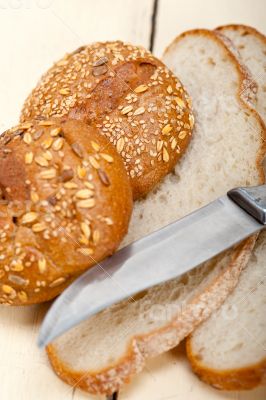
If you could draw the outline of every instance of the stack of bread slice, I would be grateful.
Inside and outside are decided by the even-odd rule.
[[[187,348],[188,356],[194,371],[205,381],[220,389],[231,390],[250,389],[260,384],[266,383],[266,233],[262,232],[256,243],[255,249],[247,266],[241,275],[238,285],[233,292],[227,299],[223,306],[195,331],[187,340]],[[266,123],[266,37],[252,28],[238,25],[230,25],[218,28],[219,32],[228,37],[239,51],[242,61],[247,65],[258,85],[257,103],[256,108]]]
[[[265,133],[264,123],[255,109],[258,88],[249,71],[244,65],[231,42],[222,35],[220,31],[194,30],[182,34],[169,46],[164,55],[164,61],[182,81],[192,98],[195,118],[194,135],[189,149],[173,172],[167,176],[161,184],[143,199],[135,203],[130,229],[123,246],[185,215],[215,199],[233,187],[240,186],[258,185],[264,182],[263,166]],[[100,393],[110,394],[116,391],[134,375],[143,369],[147,358],[153,357],[174,347],[221,306],[237,284],[242,271],[249,261],[256,239],[252,237],[231,250],[179,278],[148,290],[131,299],[115,305],[94,316],[55,340],[47,349],[50,361],[58,376],[68,383],[94,394]],[[197,355],[198,345],[193,338],[190,346]],[[216,331],[213,323],[214,336],[222,334],[218,327]],[[259,92],[263,98],[263,87]],[[256,262],[253,255],[252,263]]]

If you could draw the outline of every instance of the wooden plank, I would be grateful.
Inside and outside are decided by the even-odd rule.
[[[118,39],[149,47],[153,0],[143,0],[136,3],[136,0],[77,0],[73,1],[57,0],[0,0],[1,53],[0,74],[1,80],[0,103],[0,132],[16,124],[24,100],[43,72],[66,52],[70,52],[82,45],[94,41],[114,40]],[[43,400],[88,400],[96,398],[74,390],[56,377],[48,363],[45,353],[38,350],[36,346],[36,340],[39,326],[45,311],[46,306],[40,306],[20,308],[13,308],[0,306],[0,373],[1,377],[0,394],[0,399],[7,400],[30,400],[34,399]]]
[[[197,28],[205,28],[212,29],[220,25],[232,23],[239,23],[251,25],[260,30],[265,31],[265,0],[224,0],[220,1],[206,0],[159,0],[159,5],[158,9],[156,33],[154,51],[156,55],[161,56],[165,48],[177,35],[186,30]]]

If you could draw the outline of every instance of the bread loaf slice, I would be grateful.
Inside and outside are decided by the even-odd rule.
[[[266,260],[266,232],[262,232],[257,240],[255,249],[247,266],[241,274],[239,283],[233,292],[227,299],[221,308],[217,311],[194,332],[187,340],[187,354],[195,373],[204,381],[219,389],[232,390],[251,389],[261,384],[266,384]]]
[[[128,235],[124,244],[131,242],[183,216],[223,194],[229,189],[235,186],[260,184],[263,179],[262,166],[264,127],[256,112],[247,104],[247,99],[253,96],[254,84],[220,37],[213,32],[204,30],[198,30],[182,34],[167,50],[163,59],[183,82],[192,96],[196,118],[195,130],[190,149],[172,173],[144,200],[136,202]],[[47,350],[52,366],[59,377],[68,383],[92,393],[111,393],[118,390],[122,384],[129,381],[130,377],[143,369],[147,358],[155,356],[175,346],[215,309],[219,307],[237,283],[241,270],[247,262],[254,244],[254,238],[250,238],[242,244],[180,278],[155,287],[119,304],[115,305],[84,322],[63,335],[48,346]]]
[[[266,298],[266,231],[260,235],[253,255],[246,269],[242,274],[238,286],[228,298],[221,309],[213,315],[204,323],[187,339],[187,348],[188,356],[194,371],[203,380],[220,389],[231,390],[250,389],[266,381],[266,314],[265,310]],[[222,27],[218,27],[218,31],[227,36],[235,45],[238,50],[243,61],[248,67],[258,84],[257,108],[266,123],[266,37],[251,27],[240,25],[230,25]]]
[[[257,100],[256,109],[263,119],[266,121],[266,36],[262,34],[262,33],[251,27],[243,25],[225,25],[217,28],[217,31],[221,33],[231,40],[238,51],[244,64],[248,67],[258,85]]]

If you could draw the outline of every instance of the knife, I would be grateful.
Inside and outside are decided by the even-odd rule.
[[[151,287],[182,275],[253,234],[261,230],[266,225],[266,185],[253,187],[232,189],[225,195],[179,220],[129,245],[90,269],[69,286],[53,304],[45,318],[41,328],[37,344],[42,347],[84,320],[106,308],[126,298],[134,298],[135,294]]]

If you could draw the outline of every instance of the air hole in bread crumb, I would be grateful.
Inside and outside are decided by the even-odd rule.
[[[167,203],[167,196],[164,194],[162,194],[162,196],[161,194],[159,198],[162,203]]]
[[[6,205],[8,204],[8,200],[7,195],[4,189],[0,187],[0,200],[2,205]]]
[[[243,343],[242,342],[237,344],[230,350],[234,351],[232,350],[239,350],[243,347]]]
[[[214,60],[212,59],[214,58],[209,57],[208,59],[208,63],[211,65],[215,66],[216,64]]]
[[[0,188],[0,199],[2,200],[6,200],[6,197],[4,192],[3,189]]]

